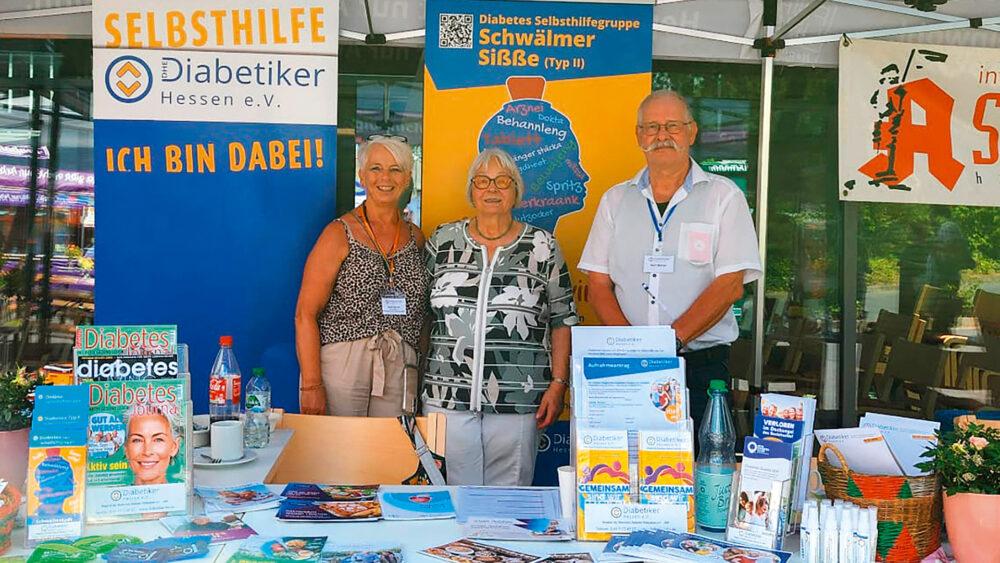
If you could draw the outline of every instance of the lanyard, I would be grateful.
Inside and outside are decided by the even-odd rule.
[[[394,274],[394,259],[392,256],[395,252],[398,246],[399,240],[399,229],[397,224],[395,236],[391,249],[387,253],[375,236],[374,232],[369,222],[367,215],[366,206],[362,202],[361,213],[362,223],[365,229],[366,233],[375,245],[386,264],[389,272],[390,284]]]
[[[654,209],[652,204],[649,199],[646,199],[649,212],[653,225],[656,230],[659,242],[663,242],[663,231],[674,212],[679,204],[672,207],[668,210],[662,222],[659,222],[657,218],[657,214]]]

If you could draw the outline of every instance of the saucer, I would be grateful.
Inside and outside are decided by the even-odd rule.
[[[193,465],[197,467],[221,467],[239,465],[250,462],[257,458],[257,454],[253,450],[245,449],[243,457],[235,460],[227,461],[222,461],[214,463],[209,459],[211,456],[211,446],[193,449]]]

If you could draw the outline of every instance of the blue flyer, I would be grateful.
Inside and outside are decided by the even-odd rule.
[[[383,519],[391,520],[443,519],[455,517],[455,512],[450,493],[446,490],[428,490],[417,492],[379,492],[379,500],[382,506]]]

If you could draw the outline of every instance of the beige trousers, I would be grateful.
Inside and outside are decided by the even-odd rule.
[[[327,399],[327,413],[334,416],[346,416],[397,417],[404,413],[413,413],[418,386],[417,373],[417,352],[402,340],[398,332],[391,330],[384,333],[365,339],[327,344],[321,347],[321,373]]]

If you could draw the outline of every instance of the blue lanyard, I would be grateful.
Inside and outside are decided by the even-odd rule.
[[[650,216],[658,237],[659,242],[663,242],[663,231],[678,205],[675,205],[668,210],[662,222],[659,222],[657,218],[657,214],[654,209],[652,204],[649,199],[646,199]]]

